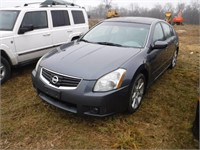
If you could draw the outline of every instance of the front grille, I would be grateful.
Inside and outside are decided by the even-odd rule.
[[[77,87],[81,80],[81,79],[73,77],[70,77],[66,75],[62,75],[58,73],[53,72],[44,68],[42,68],[42,72],[41,75],[51,84],[57,87]],[[54,77],[57,80],[53,80]]]

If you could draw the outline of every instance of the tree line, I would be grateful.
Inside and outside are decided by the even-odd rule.
[[[184,23],[189,24],[200,24],[200,5],[198,1],[199,0],[192,0],[190,4],[180,3],[179,3],[175,6],[171,4],[173,3],[167,3],[163,6],[159,4],[156,4],[153,8],[149,9],[147,8],[139,7],[139,5],[135,3],[131,3],[129,7],[130,8],[117,7],[119,6],[111,7],[111,8],[116,10],[120,15],[121,16],[133,16],[150,17],[162,19],[165,19],[165,12],[170,11],[172,12],[173,17],[175,17],[181,9],[182,13],[182,15],[184,19]],[[108,9],[108,5],[103,3],[96,7],[91,7],[88,9],[88,13],[91,18],[97,18],[101,19],[106,17],[106,13]]]

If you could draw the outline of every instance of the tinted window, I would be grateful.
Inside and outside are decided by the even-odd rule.
[[[69,17],[68,12],[69,11],[56,10],[58,11],[51,11],[53,23],[53,27],[65,26],[70,25]]]
[[[170,28],[171,36],[174,36],[175,34],[175,32],[173,28],[171,26]]]
[[[85,19],[82,11],[72,11],[72,13],[73,19],[75,24],[78,24],[85,23]]]
[[[46,11],[38,11],[36,12],[27,12],[25,15],[21,26],[23,27],[24,26],[29,25],[33,25],[34,29],[38,29],[47,28],[48,26],[47,18],[47,14]]]
[[[165,36],[167,40],[170,36],[171,38],[171,31],[169,25],[168,25],[164,23],[162,23],[163,28],[165,35]]]
[[[155,28],[153,38],[153,42],[158,41],[162,41],[164,38],[164,36],[162,28],[160,24],[160,23],[156,25]]]
[[[13,28],[15,24],[15,22],[19,13],[19,11],[2,10],[1,10],[0,13],[0,30],[7,30],[11,31]]]

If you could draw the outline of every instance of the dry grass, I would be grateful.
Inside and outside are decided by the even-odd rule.
[[[198,149],[198,142],[194,140],[191,130],[192,124],[194,118],[196,102],[198,98],[199,62],[199,26],[183,25],[185,26],[175,26],[176,30],[184,30],[187,32],[180,32],[180,51],[177,65],[175,69],[169,70],[162,76],[156,82],[148,91],[145,96],[144,101],[140,109],[135,113],[131,115],[123,114],[119,114],[105,118],[82,117],[66,112],[60,110],[41,101],[32,87],[31,79],[31,75],[34,65],[28,66],[22,69],[16,70],[11,79],[1,87],[1,139],[0,141],[1,149],[31,149],[35,148],[40,149],[80,149],[93,148],[97,149],[112,148],[129,149],[144,148],[167,149]]]

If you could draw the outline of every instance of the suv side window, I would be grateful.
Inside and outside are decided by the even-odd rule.
[[[69,14],[68,16],[68,11],[60,10],[55,10],[51,11],[51,12],[53,24],[53,27],[57,27],[70,25]]]
[[[170,38],[172,35],[171,34],[171,30],[169,26],[170,25],[165,24],[167,23],[162,23],[162,25],[165,35],[166,39]]]
[[[46,11],[36,11],[32,12],[27,12],[24,17],[22,22],[21,27],[28,25],[33,25],[34,29],[37,29],[48,28],[47,13]]]
[[[159,22],[158,24],[156,24],[153,37],[153,42],[159,41],[163,41],[164,40],[164,36],[162,28]]]
[[[73,15],[74,24],[78,24],[85,23],[85,19],[82,11],[72,10],[72,17]]]

